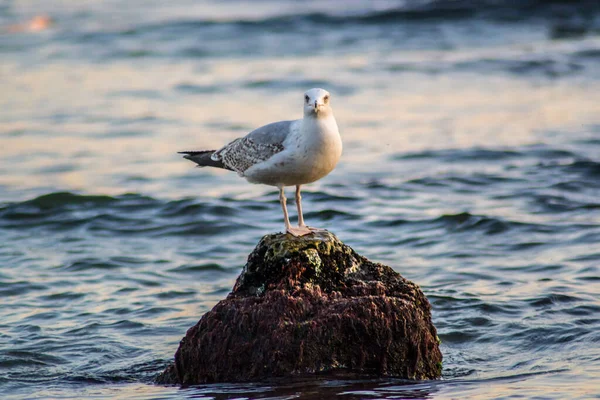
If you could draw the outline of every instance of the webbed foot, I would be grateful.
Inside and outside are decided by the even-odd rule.
[[[288,233],[296,237],[299,237],[311,234],[315,231],[311,230],[309,227],[303,226],[305,227],[290,227],[286,229],[286,233]]]

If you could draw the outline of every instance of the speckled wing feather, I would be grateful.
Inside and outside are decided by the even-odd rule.
[[[252,166],[259,163],[267,160],[284,149],[283,142],[291,130],[291,124],[295,121],[282,121],[266,125],[251,132],[244,137],[236,139],[211,155],[213,161],[219,161],[232,170],[242,173]]]

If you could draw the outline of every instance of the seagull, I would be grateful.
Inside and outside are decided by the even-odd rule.
[[[279,189],[279,198],[283,213],[286,233],[296,236],[302,236],[323,230],[306,226],[303,217],[301,201],[301,186],[318,180],[326,176],[334,169],[342,154],[342,143],[331,105],[331,96],[328,91],[318,88],[313,88],[304,93],[303,102],[303,119],[274,122],[258,128],[243,137],[234,140],[218,150],[188,151],[179,152],[186,159],[193,161],[201,167],[214,167],[234,171],[251,183],[274,186]],[[285,186],[295,186],[296,190],[295,198],[298,214],[298,226],[294,227],[290,223],[286,204],[287,200],[284,191]]]

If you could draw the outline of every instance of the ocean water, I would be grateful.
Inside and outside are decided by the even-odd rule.
[[[385,1],[225,1],[5,0],[0,3],[0,398],[47,399],[200,399],[599,398],[600,388],[600,5],[598,1],[489,0]],[[229,292],[247,257],[262,235],[283,229],[276,189],[249,184],[229,172],[195,168],[175,151],[215,148],[263,124],[301,116],[302,92],[313,87],[328,88],[344,142],[344,155],[335,172],[303,190],[306,223],[329,229],[360,253],[389,266],[420,285],[430,300],[444,358],[443,379],[427,383],[391,379],[350,381],[328,379],[203,385],[184,389],[154,385],[151,380],[168,364],[187,329]],[[39,14],[51,16],[51,25],[36,32],[26,22]]]

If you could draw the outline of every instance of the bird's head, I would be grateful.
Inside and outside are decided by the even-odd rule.
[[[332,110],[330,104],[330,93],[323,89],[317,88],[313,88],[304,93],[304,115],[319,118],[328,116],[332,114]]]

